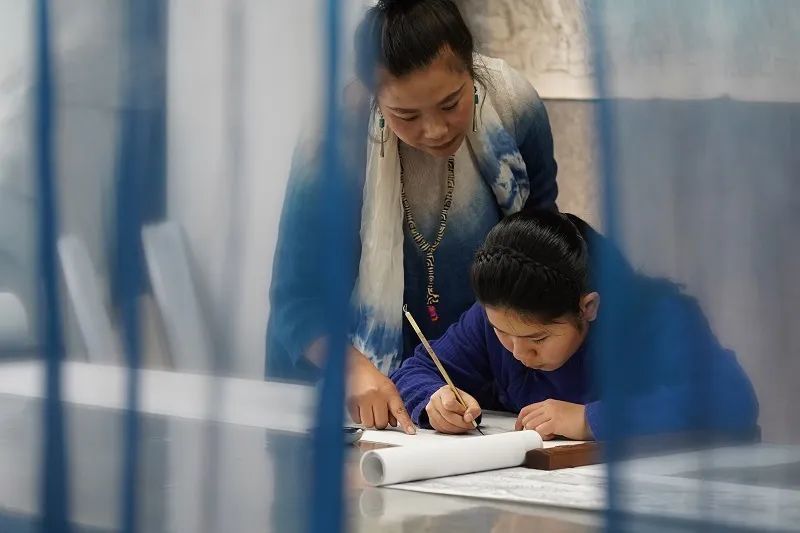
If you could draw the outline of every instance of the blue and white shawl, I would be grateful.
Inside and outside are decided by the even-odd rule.
[[[399,366],[402,359],[402,313],[404,289],[404,232],[397,136],[388,128],[384,158],[380,154],[380,143],[370,142],[368,148],[360,233],[362,246],[357,279],[352,296],[356,318],[351,337],[352,344],[371,359],[378,369],[387,374]],[[546,112],[535,90],[524,77],[501,60],[477,56],[476,63],[485,67],[488,75],[485,87],[478,86],[480,100],[477,132],[470,132],[466,140],[475,155],[481,175],[493,192],[503,215],[518,212],[530,198],[537,206],[554,207],[557,191],[555,180],[556,167],[553,158],[552,137]],[[371,121],[373,138],[381,138],[374,115]]]

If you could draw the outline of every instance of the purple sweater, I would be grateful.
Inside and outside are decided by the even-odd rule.
[[[616,414],[624,420],[625,434],[643,434],[704,429],[741,432],[755,429],[758,408],[753,389],[732,353],[720,347],[696,303],[685,296],[672,296],[658,303],[623,343],[626,348],[618,351],[620,370],[642,378],[624,391],[625,413]],[[608,437],[603,403],[591,377],[597,345],[593,338],[594,324],[582,347],[560,368],[554,371],[535,370],[526,367],[501,345],[480,305],[475,304],[432,345],[456,386],[475,397],[483,409],[518,412],[527,405],[549,399],[555,399],[586,405],[587,422],[596,438],[602,440]],[[418,345],[413,356],[391,375],[416,425],[430,428],[425,408],[432,394],[445,384],[424,348]],[[674,327],[664,327],[664,319],[671,320]],[[698,416],[698,404],[703,404],[702,416]]]

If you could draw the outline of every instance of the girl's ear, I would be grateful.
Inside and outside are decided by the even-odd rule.
[[[600,303],[600,296],[598,292],[593,292],[585,294],[581,297],[580,304],[581,315],[583,319],[590,322],[596,320]]]

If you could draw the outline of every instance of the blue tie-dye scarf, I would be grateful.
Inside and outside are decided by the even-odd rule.
[[[371,143],[368,150],[360,232],[362,248],[357,280],[352,296],[356,319],[351,341],[354,347],[368,356],[380,371],[387,374],[399,366],[402,358],[402,314],[404,287],[403,247],[404,237],[399,157],[397,136],[387,128],[388,138],[384,146],[385,156],[380,156],[380,143]],[[481,102],[479,106],[478,131],[469,133],[467,140],[476,158],[481,175],[493,191],[500,209],[506,215],[519,211],[529,196],[530,182],[524,161],[513,133],[508,131],[501,121],[492,98],[480,87]],[[504,77],[499,76],[488,81],[508,93],[513,91]],[[373,116],[373,138],[380,138],[377,122]]]

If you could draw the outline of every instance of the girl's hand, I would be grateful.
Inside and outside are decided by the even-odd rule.
[[[473,422],[481,413],[481,409],[477,401],[470,395],[459,389],[459,393],[467,405],[466,409],[459,403],[455,395],[449,386],[445,385],[436,391],[431,397],[425,408],[431,425],[434,429],[443,433],[457,434],[466,432],[475,429]]]
[[[585,406],[557,400],[547,399],[547,400],[526,406],[520,412],[515,425],[515,430],[532,429],[538,432],[544,440],[551,440],[557,435],[576,440],[593,440],[593,436],[585,418]]]

